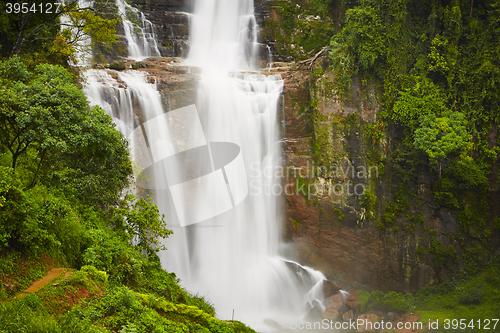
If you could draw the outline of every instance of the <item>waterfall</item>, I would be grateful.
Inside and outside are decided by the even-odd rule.
[[[197,0],[190,18],[190,53],[184,64],[198,68],[200,72],[195,105],[164,113],[158,88],[146,79],[148,73],[135,71],[120,72],[88,69],[84,74],[84,90],[92,105],[100,105],[113,119],[120,131],[130,140],[133,158],[140,172],[136,174],[137,186],[154,193],[153,198],[174,234],[164,240],[167,250],[159,253],[163,268],[177,274],[186,290],[205,296],[214,304],[219,318],[240,320],[262,332],[270,331],[269,320],[285,326],[302,319],[314,305],[324,310],[322,288],[323,274],[280,257],[280,236],[281,214],[278,208],[283,196],[279,171],[282,167],[281,130],[279,102],[282,98],[283,81],[279,75],[264,75],[256,70],[254,61],[258,50],[256,21],[253,12],[253,0]],[[139,59],[146,56],[144,46],[139,53],[134,45],[156,45],[145,32],[134,35],[125,27],[126,37],[129,43],[129,57]],[[122,2],[119,6],[122,17],[130,6]],[[134,9],[129,11],[142,17],[141,13]]]
[[[268,54],[268,71],[271,71],[273,64],[272,52],[270,46],[268,45],[266,45],[266,47]]]
[[[90,67],[91,63],[92,54],[91,49],[91,37],[87,35],[80,32],[81,26],[86,23],[82,20],[77,20],[66,14],[60,16],[60,28],[62,33],[66,29],[68,29],[75,40],[75,61],[70,61],[70,65],[80,67]],[[87,8],[93,6],[93,0],[77,0],[78,8]]]
[[[185,65],[198,66],[205,69],[215,67],[224,70],[247,70],[254,69],[254,61],[256,57],[259,45],[257,41],[257,26],[254,12],[253,0],[195,0],[194,13],[190,17],[190,49],[188,58]]]
[[[258,47],[256,22],[253,12],[253,0],[197,0],[190,18],[190,53],[184,64],[200,68],[200,80],[197,92],[197,105],[205,137],[208,142],[229,142],[237,144],[241,148],[246,174],[249,191],[248,197],[233,209],[206,221],[183,228],[175,228],[174,235],[164,242],[169,250],[161,253],[162,264],[169,271],[175,272],[187,289],[208,297],[215,305],[219,318],[230,319],[234,310],[234,317],[262,330],[270,329],[262,324],[266,317],[286,323],[303,317],[313,299],[319,297],[317,302],[322,303],[322,281],[325,277],[319,272],[310,275],[310,280],[301,281],[285,260],[279,257],[281,213],[277,210],[281,199],[281,178],[276,173],[282,166],[278,104],[283,88],[283,81],[279,75],[262,75],[255,71],[255,58]],[[185,209],[194,210],[207,198],[199,198],[184,203]],[[163,202],[156,202],[162,211]],[[315,286],[314,293],[308,291]],[[236,182],[236,186],[245,186]]]
[[[161,56],[157,43],[153,25],[150,21],[145,18],[143,13],[128,4],[123,0],[116,0],[116,4],[118,8],[118,12],[122,20],[128,51],[128,57],[134,60],[140,61],[152,56]],[[137,22],[135,25],[133,21]]]

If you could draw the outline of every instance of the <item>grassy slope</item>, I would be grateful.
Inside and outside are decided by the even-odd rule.
[[[400,314],[412,312],[420,315],[420,321],[424,323],[439,321],[439,330],[428,330],[434,332],[491,332],[500,331],[500,321],[494,329],[494,319],[500,319],[500,265],[492,264],[480,273],[465,280],[454,283],[448,280],[437,286],[423,288],[414,295],[409,294],[376,292],[370,293],[362,291],[359,298],[361,305],[361,311],[366,312],[376,311],[393,312]],[[460,319],[464,319],[467,327],[460,329]],[[450,326],[447,331],[444,325],[446,318],[450,320]],[[490,321],[489,329],[484,329],[484,325]],[[478,328],[478,319],[482,327]],[[453,322],[454,318],[458,321]]]
[[[91,266],[85,266],[65,279],[63,275],[35,293],[18,300],[0,304],[0,332],[124,332],[255,332],[239,322],[226,322],[216,319],[213,315],[213,308],[202,299],[197,297],[198,304],[194,305],[173,302],[152,293],[140,293],[113,281],[109,281],[106,272],[100,271]],[[200,309],[205,308],[210,314]]]

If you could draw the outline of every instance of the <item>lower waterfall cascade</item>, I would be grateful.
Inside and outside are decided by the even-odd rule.
[[[179,217],[206,205],[207,196],[187,196],[176,200],[176,212],[172,212],[172,195],[159,188],[152,189],[153,198],[174,234],[164,241],[167,250],[159,253],[163,268],[177,274],[186,290],[206,297],[214,304],[219,318],[240,320],[261,331],[269,330],[263,319],[271,319],[284,326],[304,317],[311,308],[318,306],[324,311],[323,284],[325,277],[322,273],[289,261],[280,256],[280,208],[281,193],[273,193],[274,186],[282,180],[269,170],[277,170],[283,163],[280,143],[279,104],[283,88],[283,81],[279,75],[259,73],[254,64],[257,46],[257,29],[253,12],[253,0],[200,0],[195,2],[190,31],[191,51],[184,64],[198,69],[200,78],[197,86],[195,107],[201,128],[190,124],[192,132],[183,133],[188,140],[199,141],[196,131],[201,132],[207,142],[229,142],[239,146],[247,178],[236,180],[234,184],[237,188],[248,187],[248,197],[233,208],[210,219],[183,227],[179,225]],[[111,116],[124,136],[130,140],[132,158],[140,161],[146,151],[150,150],[152,163],[160,163],[162,158],[181,152],[173,132],[173,112],[165,112],[160,93],[155,83],[150,83],[147,72],[127,70],[110,75],[111,71],[91,69],[84,72],[84,90],[92,105],[99,105]],[[155,179],[176,177],[187,166],[179,158],[174,166],[157,168],[151,176]],[[146,130],[149,149],[132,134],[142,125]],[[145,54],[131,54],[129,46],[129,57],[134,60],[146,58]],[[211,193],[213,184],[205,183],[203,193]],[[138,107],[141,113],[134,112]]]

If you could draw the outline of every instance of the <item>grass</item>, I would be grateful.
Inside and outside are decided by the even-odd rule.
[[[60,277],[54,283],[50,283],[35,293],[18,300],[0,304],[0,332],[97,332],[190,332],[255,333],[253,330],[238,322],[225,322],[214,317],[213,306],[202,297],[198,296],[187,295],[185,303],[175,303],[163,297],[149,293],[137,292],[127,287],[107,280],[107,274],[90,266],[85,266],[80,271],[76,271],[69,278]]]
[[[361,310],[365,312],[375,311],[392,312],[401,314],[409,312],[418,313],[421,322],[425,323],[438,321],[439,329],[426,330],[433,333],[440,332],[489,332],[500,331],[500,322],[493,331],[494,322],[490,321],[490,329],[478,328],[478,320],[482,327],[489,320],[500,318],[500,265],[496,263],[489,266],[480,273],[465,280],[456,282],[446,281],[436,286],[422,288],[415,295],[390,292],[385,294],[379,291],[372,292],[360,291],[359,300],[361,304]],[[467,324],[460,329],[460,319]],[[448,329],[444,328],[445,322],[449,325]],[[453,327],[453,323],[459,325]],[[454,318],[458,321],[453,322]]]

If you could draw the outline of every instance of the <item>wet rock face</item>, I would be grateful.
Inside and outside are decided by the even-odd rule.
[[[418,255],[418,249],[428,247],[431,237],[425,228],[436,230],[437,237],[454,232],[453,226],[457,225],[455,216],[432,202],[429,185],[431,180],[423,176],[421,190],[407,209],[407,215],[417,216],[412,210],[417,208],[426,222],[426,228],[419,222],[410,232],[391,227],[380,227],[379,223],[387,206],[395,196],[391,183],[391,166],[384,168],[373,158],[374,154],[384,159],[391,151],[391,133],[383,140],[375,144],[368,138],[367,127],[376,122],[380,107],[374,85],[364,91],[355,81],[352,88],[350,101],[341,102],[331,88],[332,73],[322,66],[329,59],[318,59],[310,71],[307,64],[290,66],[290,70],[285,74],[285,98],[286,132],[283,144],[288,172],[284,183],[294,189],[291,195],[285,194],[285,223],[283,228],[286,241],[290,242],[292,250],[287,255],[300,263],[320,270],[329,278],[339,281],[343,287],[353,289],[415,291],[446,276],[447,272],[433,270],[431,257]],[[373,198],[365,197],[365,189],[372,193]],[[312,75],[320,70],[325,72],[319,76]]]
[[[162,56],[173,57],[187,57],[189,50],[189,20],[188,13],[192,13],[194,1],[178,0],[133,0],[132,4],[143,12],[146,18],[153,23],[156,29],[155,32],[158,38],[160,52]],[[268,12],[269,4],[269,0],[255,0],[255,14],[258,26],[262,27],[264,23],[264,19]],[[259,57],[262,61],[267,60],[268,54],[267,49],[263,43],[259,51]]]
[[[159,48],[162,56],[175,57],[186,57],[188,50],[188,39],[189,35],[188,17],[186,13],[191,12],[191,1],[175,0],[133,0],[132,4],[143,12],[146,18],[152,22],[155,26],[159,44]]]

